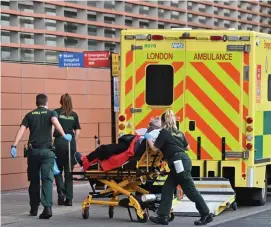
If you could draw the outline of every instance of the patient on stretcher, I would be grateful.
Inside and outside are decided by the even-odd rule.
[[[75,160],[82,166],[84,171],[94,169],[92,168],[95,164],[99,163],[103,171],[108,171],[119,167],[123,165],[127,162],[126,169],[134,169],[138,160],[141,158],[146,149],[146,145],[144,135],[146,132],[151,133],[155,141],[158,136],[161,128],[161,124],[160,117],[156,117],[151,120],[147,129],[142,129],[136,130],[136,135],[129,134],[121,136],[118,140],[118,144],[108,144],[99,146],[98,148],[87,155],[83,156],[78,152],[75,153]]]

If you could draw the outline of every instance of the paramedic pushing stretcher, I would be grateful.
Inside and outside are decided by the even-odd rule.
[[[44,207],[43,211],[38,218],[43,219],[49,219],[52,215],[52,195],[54,174],[53,171],[55,156],[52,145],[52,124],[58,130],[65,140],[71,141],[71,134],[65,134],[57,118],[57,114],[55,112],[48,109],[48,100],[47,96],[43,94],[36,95],[36,102],[37,108],[34,110],[26,114],[17,133],[15,140],[11,148],[11,154],[13,158],[16,158],[16,154],[17,152],[16,147],[23,135],[24,131],[28,128],[30,129],[30,133],[29,137],[28,146],[27,162],[28,166],[27,171],[28,177],[28,181],[30,181],[29,192],[31,210],[30,211],[30,216],[37,216],[38,212],[38,208],[41,202]],[[40,198],[40,180],[42,180],[42,193]]]
[[[212,215],[209,211],[209,209],[202,197],[195,187],[191,174],[192,164],[189,157],[184,151],[189,149],[188,143],[183,133],[177,130],[175,117],[173,111],[167,111],[161,115],[162,129],[154,144],[152,141],[152,137],[147,133],[145,134],[148,144],[153,151],[157,151],[159,150],[163,153],[164,159],[166,159],[170,168],[170,172],[166,180],[162,189],[162,196],[160,205],[157,214],[159,215],[156,217],[150,217],[151,221],[157,224],[168,225],[168,219],[169,215],[172,205],[172,200],[175,189],[177,185],[180,185],[184,193],[191,201],[195,203],[196,207],[199,212],[201,216],[200,220],[194,222],[195,225],[205,225],[213,220]]]

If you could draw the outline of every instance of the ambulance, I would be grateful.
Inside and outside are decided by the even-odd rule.
[[[215,197],[217,191],[223,191],[225,195],[235,193],[237,202],[255,205],[264,205],[267,198],[267,191],[271,178],[271,35],[252,31],[228,30],[193,30],[189,28],[179,29],[130,29],[121,31],[120,102],[120,107],[118,127],[119,134],[132,133],[137,129],[146,127],[152,117],[159,116],[167,109],[173,110],[176,115],[178,128],[184,132],[191,148],[188,153],[193,163],[192,175],[196,179],[207,179],[206,185],[203,180],[198,182],[197,186],[201,187],[200,191]],[[230,204],[224,199],[220,205],[225,207]],[[220,179],[225,179],[224,183]]]

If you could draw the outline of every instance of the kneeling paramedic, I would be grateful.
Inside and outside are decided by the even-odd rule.
[[[52,124],[59,131],[65,140],[70,141],[72,138],[70,134],[65,134],[57,118],[57,114],[55,112],[48,109],[48,100],[47,96],[43,94],[36,95],[36,102],[37,108],[34,110],[26,114],[17,133],[15,140],[11,148],[11,154],[13,158],[16,158],[16,154],[17,152],[16,147],[26,129],[29,128],[30,132],[28,143],[27,161],[28,167],[27,171],[28,177],[28,181],[30,181],[29,192],[31,210],[30,211],[30,216],[37,216],[38,212],[38,208],[41,202],[44,207],[43,211],[38,218],[43,219],[49,219],[52,215],[52,196],[54,173],[55,154],[52,150]],[[41,198],[40,196],[40,180],[42,180]]]
[[[150,217],[150,221],[159,224],[167,225],[170,212],[172,205],[173,195],[177,185],[180,185],[184,193],[191,201],[195,203],[196,207],[199,212],[201,216],[200,220],[194,222],[195,225],[205,225],[213,220],[213,216],[209,211],[209,209],[202,197],[198,191],[195,187],[193,180],[191,175],[192,163],[189,157],[185,152],[189,147],[188,143],[183,133],[177,130],[176,124],[176,120],[173,112],[169,110],[161,115],[162,129],[154,144],[151,137],[148,133],[144,134],[149,146],[154,152],[159,150],[163,153],[164,159],[167,160],[170,172],[163,186],[162,191],[161,203],[157,212],[158,216],[156,217]]]

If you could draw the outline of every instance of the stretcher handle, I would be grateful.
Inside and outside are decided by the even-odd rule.
[[[70,141],[68,141],[68,152],[69,166],[69,172],[71,173],[72,172],[71,169],[71,152]]]

